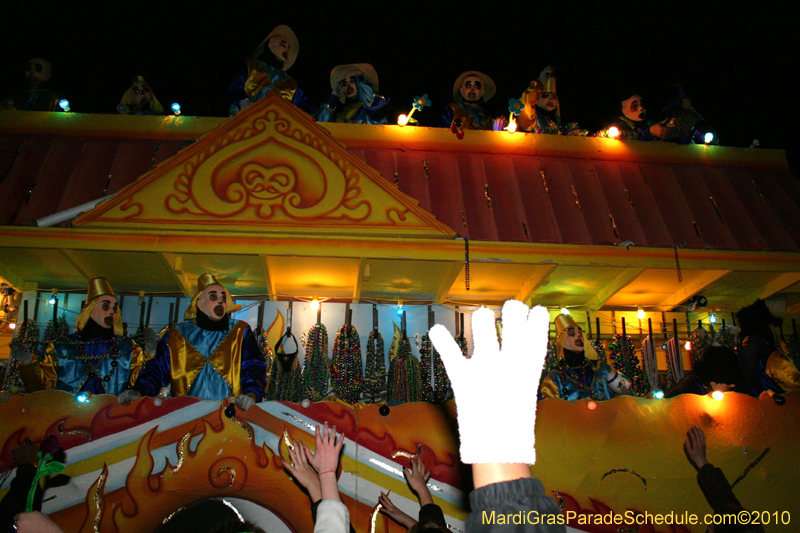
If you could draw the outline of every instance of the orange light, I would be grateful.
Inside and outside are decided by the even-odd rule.
[[[618,128],[613,126],[608,129],[608,136],[611,138],[617,138],[620,134],[620,132]]]
[[[643,306],[638,306],[637,316],[639,320],[645,319],[645,313],[642,307]]]
[[[407,125],[408,121],[408,116],[407,116],[403,114],[399,115],[398,120],[397,122],[399,126],[403,126]]]
[[[320,307],[320,301],[316,298],[314,298],[311,302],[311,308],[314,310],[318,310]]]
[[[9,328],[13,330],[16,328],[16,323],[12,322],[13,323],[9,323]]]
[[[597,406],[597,404],[595,401],[591,400],[587,403],[588,410],[595,410]]]
[[[516,122],[512,120],[507,127],[507,131],[510,133],[514,133],[516,131],[517,127],[517,126]]]
[[[690,351],[692,350],[692,346],[690,341],[686,341],[685,346],[684,345],[685,350]]]
[[[722,400],[724,396],[722,392],[720,391],[714,391],[711,395],[714,400],[720,401]]]

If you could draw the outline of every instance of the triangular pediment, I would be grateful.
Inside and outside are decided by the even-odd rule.
[[[118,192],[114,197],[79,217],[73,225],[95,227],[169,229],[293,233],[438,237],[453,237],[455,232],[419,206],[417,201],[401,192],[361,159],[349,153],[346,146],[302,111],[273,94],[244,110]]]

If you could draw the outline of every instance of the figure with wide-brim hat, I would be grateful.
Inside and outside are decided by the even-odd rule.
[[[77,319],[77,331],[45,347],[40,355],[27,351],[17,342],[12,347],[12,356],[20,362],[20,374],[28,391],[52,389],[64,390],[76,394],[82,392],[118,395],[129,388],[145,361],[149,356],[128,337],[124,337],[118,300],[108,281],[104,278],[94,278],[89,284],[85,304]]]
[[[453,102],[446,107],[442,120],[445,127],[449,127],[453,133],[457,135],[459,139],[463,138],[465,130],[495,130],[495,123],[488,111],[484,109],[483,104],[491,99],[496,92],[496,86],[492,78],[481,72],[472,70],[461,73],[456,79],[453,89]],[[497,124],[498,128],[502,129],[501,120]]]
[[[144,396],[159,396],[166,387],[173,396],[189,395],[206,400],[219,400],[234,396],[239,407],[246,410],[256,402],[262,400],[266,385],[266,364],[255,337],[247,323],[231,318],[230,313],[241,308],[232,304],[230,295],[213,274],[207,273],[199,277],[196,291],[184,316],[185,320],[169,329],[159,342],[155,357],[146,364],[134,386],[135,391]]]
[[[286,101],[295,102],[296,93],[301,94],[297,89],[297,83],[287,72],[296,60],[299,52],[299,43],[297,37],[291,28],[285,25],[278,25],[270,31],[250,57],[246,59],[248,71],[246,76],[237,78],[228,90],[233,99],[230,112],[234,114],[263,98],[271,91],[278,91]]]
[[[363,124],[386,124],[387,106],[389,100],[379,94],[379,84],[377,72],[370,63],[341,64],[333,68],[330,75],[330,83],[332,92],[327,101],[321,106],[317,117],[317,121],[324,122],[356,123]]]
[[[586,398],[597,400],[608,400],[619,394],[625,394],[630,387],[630,382],[599,357],[596,351],[589,341],[584,338],[583,331],[570,315],[559,314],[554,321],[557,335],[555,346],[558,362],[554,370],[548,373],[542,381],[540,392],[541,398],[559,398],[571,401]]]

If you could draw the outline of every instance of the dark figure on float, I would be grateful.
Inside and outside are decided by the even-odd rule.
[[[725,392],[730,391],[736,391],[738,385],[740,389],[745,381],[738,363],[736,353],[730,348],[719,346],[710,346],[704,353],[701,360],[695,364],[694,369],[665,394],[666,399],[682,394],[690,394],[705,395],[715,391]]]
[[[2,108],[8,110],[33,111],[61,111],[60,101],[66,97],[63,93],[50,87],[49,81],[52,75],[52,65],[48,60],[41,58],[32,58],[26,64],[24,74],[27,88],[7,97],[3,101]]]
[[[800,388],[800,372],[788,356],[781,351],[776,339],[775,328],[781,325],[782,320],[774,315],[765,301],[759,299],[754,303],[740,310],[736,315],[740,328],[739,337],[742,343],[739,353],[739,360],[746,382],[745,390],[740,391],[757,396],[766,390],[779,394]]]
[[[35,354],[28,351],[18,342],[12,343],[12,356],[20,362],[20,374],[26,387],[30,391],[53,389],[62,390],[75,394],[84,391],[94,394],[108,394],[119,395],[129,388],[149,356],[128,337],[123,337],[121,314],[115,294],[106,278],[95,278],[90,283],[85,304],[77,319],[77,332],[46,347],[43,354]]]
[[[608,400],[619,394],[630,394],[631,383],[626,377],[612,369],[607,363],[598,359],[598,355],[591,343],[585,341],[582,330],[570,315],[559,314],[554,321],[557,333],[556,350],[559,362],[554,370],[548,373],[542,381],[540,392],[541,398],[559,398],[571,401],[587,398],[598,400]]]
[[[169,329],[159,342],[155,357],[147,362],[129,394],[131,400],[144,396],[164,395],[162,391],[166,387],[173,396],[189,395],[206,400],[220,400],[234,395],[238,407],[246,411],[256,402],[262,400],[266,384],[266,364],[249,325],[229,315],[240,307],[229,305],[229,294],[213,275],[206,273],[198,279],[198,289],[184,316],[185,320]]]
[[[537,80],[532,81],[530,85],[524,92],[520,99],[524,107],[517,119],[519,130],[537,133],[578,136],[584,136],[588,135],[588,130],[580,130],[576,122],[562,123],[560,103],[557,90],[556,79],[552,67],[548,66],[540,74]]]
[[[158,101],[146,80],[143,76],[135,76],[132,81],[131,86],[123,95],[116,110],[121,114],[140,115],[164,115],[164,110],[162,104]]]
[[[321,106],[317,118],[319,122],[331,122],[369,124],[387,124],[386,120],[388,99],[378,94],[379,88],[378,76],[373,66],[367,63],[339,65],[331,70],[330,81],[332,92],[326,103]]]

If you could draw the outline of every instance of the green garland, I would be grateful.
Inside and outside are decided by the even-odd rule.
[[[368,337],[367,346],[367,353],[366,368],[363,383],[363,390],[364,402],[372,404],[385,402],[387,398],[387,372],[385,362],[384,340],[381,334],[377,330],[373,330]]]
[[[640,365],[639,359],[635,354],[635,350],[632,339],[628,336],[624,339],[627,343],[627,365],[626,358],[623,352],[622,335],[616,334],[613,342],[609,345],[611,365],[617,371],[629,379],[632,385],[631,390],[632,394],[638,396],[643,396],[647,393],[648,387],[647,383]],[[626,375],[626,367],[629,363],[631,375]]]
[[[265,362],[265,376],[267,379],[267,388],[269,383],[269,378],[271,374],[271,369],[274,357],[272,349],[269,345],[267,332],[265,331],[263,327],[258,327],[254,332],[259,350]]]
[[[69,327],[65,318],[63,317],[58,317],[49,322],[45,330],[40,346],[46,347],[48,345],[56,341],[63,342],[70,342],[66,339],[69,334]]]
[[[736,335],[735,335],[730,327],[726,325],[718,330],[714,339],[715,343],[733,350],[738,354],[738,340]]]
[[[336,395],[343,400],[351,404],[359,402],[363,384],[361,344],[359,334],[353,325],[345,324],[338,331],[334,341],[331,381]]]
[[[419,363],[412,353],[409,338],[401,338],[397,355],[391,362],[388,377],[388,401],[392,402],[415,402],[420,401],[421,394],[420,371]]]
[[[420,351],[420,370],[422,381],[422,400],[426,402],[438,404],[445,402],[453,398],[453,393],[451,383],[438,351],[432,345],[429,335],[425,334],[422,338],[422,345]],[[433,374],[433,387],[431,384],[431,374]]]
[[[465,358],[469,358],[470,357],[468,353],[468,345],[467,341],[463,335],[460,336],[456,338],[456,342],[460,349],[461,349],[462,353]]]
[[[304,397],[314,402],[320,401],[328,396],[330,372],[328,354],[328,335],[324,324],[316,324],[303,336],[306,357],[302,374]]]
[[[690,360],[692,369],[694,369],[696,365],[703,357],[706,350],[711,344],[711,338],[707,331],[703,328],[697,328],[692,333],[689,339],[691,346]]]

